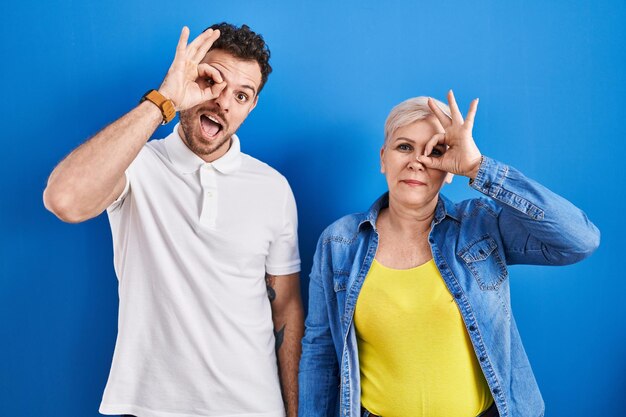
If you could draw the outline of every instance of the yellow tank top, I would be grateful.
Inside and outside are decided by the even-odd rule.
[[[361,403],[372,413],[385,417],[475,417],[490,406],[493,400],[486,381],[478,363],[460,313],[433,260],[417,267],[405,270],[398,270],[385,267],[374,260],[367,275],[357,301],[354,317],[357,337],[361,380]]]

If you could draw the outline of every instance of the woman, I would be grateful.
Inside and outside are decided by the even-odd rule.
[[[464,120],[451,90],[448,94],[449,107],[424,97],[407,100],[394,108],[385,123],[385,143],[381,150],[381,170],[387,178],[388,190],[367,212],[347,216],[330,225],[319,239],[310,278],[309,310],[299,375],[301,416],[468,417],[478,416],[543,417],[544,405],[511,312],[507,266],[515,264],[566,265],[588,257],[599,245],[599,231],[578,208],[511,167],[480,154],[471,134],[478,101],[474,99]],[[480,198],[454,203],[439,193],[443,183],[451,179],[452,174],[468,177],[470,186],[484,195]]]

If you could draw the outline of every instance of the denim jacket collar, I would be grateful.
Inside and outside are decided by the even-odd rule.
[[[435,210],[434,225],[439,224],[447,215],[457,221],[460,221],[460,217],[457,206],[446,197],[440,193]],[[368,223],[375,231],[377,218],[381,210],[389,206],[389,192],[386,192],[376,200],[365,214],[365,217],[359,222],[359,231],[363,225]]]

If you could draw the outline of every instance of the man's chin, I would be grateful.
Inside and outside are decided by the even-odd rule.
[[[227,135],[221,132],[213,138],[208,141],[203,137],[200,139],[196,138],[191,143],[187,143],[188,147],[197,155],[205,159],[217,153],[215,160],[227,152],[230,146],[230,140],[232,135]]]

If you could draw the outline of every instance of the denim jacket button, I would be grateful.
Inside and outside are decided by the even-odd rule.
[[[461,293],[455,293],[454,296],[456,299],[460,299],[461,297]]]
[[[481,356],[479,359],[481,363],[482,362],[486,361],[487,358],[485,356]]]
[[[469,330],[473,332],[474,330],[475,332],[476,328],[474,325],[470,325]]]
[[[439,264],[438,267],[440,270],[444,270],[448,268],[447,267],[445,264]]]
[[[494,388],[493,390],[493,394],[495,395],[499,394],[500,390],[499,388]]]

